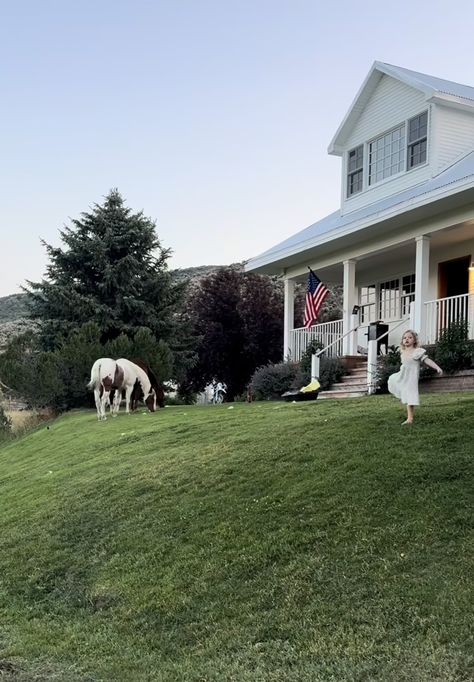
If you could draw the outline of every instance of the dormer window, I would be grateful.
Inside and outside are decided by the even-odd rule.
[[[428,113],[424,112],[408,121],[408,145],[407,166],[408,170],[426,162],[427,148],[427,129]]]
[[[349,197],[361,191],[363,187],[363,144],[348,152],[348,159],[347,188],[347,196]]]

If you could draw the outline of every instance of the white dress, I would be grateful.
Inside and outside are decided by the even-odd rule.
[[[423,361],[427,356],[426,350],[422,348],[416,348],[412,351],[401,351],[401,367],[400,371],[390,376],[388,380],[388,390],[395,396],[400,399],[403,404],[419,406],[419,392],[418,385],[421,361]]]

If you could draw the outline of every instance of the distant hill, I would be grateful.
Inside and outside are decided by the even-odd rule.
[[[187,280],[200,279],[225,266],[219,265],[204,265],[198,266],[171,270],[171,274],[174,280],[180,283]]]
[[[14,294],[4,297],[0,297],[0,323],[10,322],[27,317],[28,313],[27,304],[28,294],[22,293]]]
[[[10,338],[24,332],[34,324],[28,318],[28,310],[27,303],[29,294],[21,293],[19,294],[14,294],[4,297],[0,297],[0,349],[4,346]]]

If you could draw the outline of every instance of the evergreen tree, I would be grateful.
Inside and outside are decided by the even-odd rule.
[[[41,320],[41,345],[46,350],[55,350],[70,332],[88,322],[95,322],[100,330],[100,342],[104,343],[123,334],[130,338],[138,327],[148,327],[155,338],[169,343],[176,333],[174,314],[183,292],[182,285],[173,285],[167,263],[171,251],[162,247],[155,231],[155,222],[144,216],[142,212],[134,213],[128,208],[117,190],[111,190],[101,205],[95,204],[91,211],[84,213],[61,231],[62,247],[54,247],[44,242],[49,258],[46,277],[40,283],[28,282],[27,290],[30,295],[30,316]]]

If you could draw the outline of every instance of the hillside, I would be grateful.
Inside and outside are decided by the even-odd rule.
[[[336,403],[264,404],[169,408],[153,415],[141,413],[98,423],[93,412],[74,412],[0,449],[0,515],[2,522],[0,561],[0,678],[11,681],[103,682],[466,682],[474,677],[472,626],[474,584],[473,483],[474,395],[427,396],[415,427],[401,429],[402,411],[393,399],[380,397]]]

